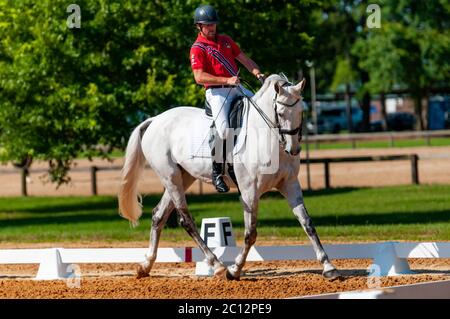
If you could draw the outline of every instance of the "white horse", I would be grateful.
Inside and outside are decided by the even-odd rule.
[[[225,267],[206,245],[200,236],[187,206],[185,191],[196,179],[211,183],[211,162],[209,158],[196,161],[192,159],[192,128],[206,120],[203,114],[204,110],[192,107],[176,107],[146,120],[134,129],[128,142],[118,198],[120,214],[135,226],[142,213],[142,207],[137,188],[137,184],[147,161],[161,180],[165,190],[161,200],[153,211],[149,250],[144,263],[138,266],[137,278],[148,276],[156,258],[161,231],[174,208],[179,212],[181,224],[202,250],[209,265],[213,267],[215,276],[225,275],[229,279],[239,279],[248,254],[257,237],[257,226],[258,204],[261,196],[275,187],[288,201],[290,206],[309,238],[318,259],[323,264],[323,277],[336,280],[341,275],[330,261],[321,244],[318,236],[304,204],[302,191],[298,180],[300,144],[299,134],[302,118],[301,93],[305,84],[305,79],[293,86],[284,78],[278,75],[271,75],[252,99],[253,103],[248,112],[248,130],[270,128],[277,130],[276,150],[270,149],[272,143],[265,134],[248,134],[244,145],[238,153],[233,155],[235,173],[241,194],[241,200],[244,210],[245,232],[245,245],[232,266]],[[260,153],[277,155],[278,168],[267,174],[267,160],[256,161],[251,147],[256,145]]]

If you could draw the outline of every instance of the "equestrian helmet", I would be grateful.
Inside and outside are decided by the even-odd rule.
[[[194,24],[217,24],[219,21],[219,19],[216,11],[212,6],[208,5],[204,5],[197,8],[194,13]]]

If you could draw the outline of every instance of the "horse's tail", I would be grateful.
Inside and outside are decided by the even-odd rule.
[[[133,227],[137,226],[138,220],[142,214],[142,198],[138,192],[137,187],[139,178],[142,174],[145,164],[145,158],[141,146],[141,137],[150,124],[153,118],[149,118],[134,129],[130,137],[127,145],[124,165],[121,172],[121,176],[120,187],[118,195],[119,209],[119,214],[130,221]]]

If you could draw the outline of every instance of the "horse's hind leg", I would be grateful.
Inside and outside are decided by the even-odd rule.
[[[138,266],[137,273],[137,278],[146,277],[149,273],[156,259],[158,246],[162,229],[166,223],[175,206],[171,199],[169,192],[166,189],[160,201],[157,206],[153,209],[152,224],[150,235],[150,242],[149,249],[145,262]],[[183,186],[186,190],[196,179],[184,171],[183,172]]]
[[[184,191],[182,184],[181,170],[177,167],[176,168],[172,166],[172,170],[170,173],[166,171],[163,175],[162,171],[158,174],[161,178],[162,182],[166,188],[170,195],[175,207],[180,215],[180,223],[197,244],[204,254],[206,258],[207,263],[214,268],[215,275],[221,275],[226,271],[226,267],[224,266],[207,246],[199,234],[193,219],[188,209]]]
[[[165,191],[162,198],[158,204],[153,210],[152,223],[150,234],[150,242],[149,249],[145,262],[138,266],[137,273],[137,278],[146,277],[149,273],[156,259],[157,255],[157,250],[161,232],[171,213],[174,207],[169,194]]]

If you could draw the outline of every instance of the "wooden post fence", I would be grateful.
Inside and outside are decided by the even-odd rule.
[[[324,178],[325,188],[331,188],[331,164],[334,163],[382,161],[409,160],[411,164],[411,182],[416,185],[420,184],[419,175],[419,156],[416,154],[411,154],[407,155],[398,155],[376,156],[349,157],[331,158],[309,158],[309,164],[324,164]],[[74,168],[73,171],[90,171],[91,179],[91,195],[98,195],[97,174],[98,171],[117,171],[121,169],[121,166],[103,167],[92,166],[88,169],[84,168]],[[21,189],[21,196],[28,196],[27,183],[27,177],[30,171],[29,169],[22,168],[20,169]],[[204,193],[203,183],[199,181],[198,189],[200,194]],[[37,169],[32,172],[46,172],[46,169]],[[9,173],[14,173],[14,171],[3,171]],[[306,161],[302,157],[301,162]]]
[[[21,195],[23,196],[27,196],[27,183],[28,169],[26,168],[21,168]]]
[[[412,180],[413,184],[419,184],[419,179],[418,160],[418,155],[416,154],[410,156],[411,160],[411,168]]]
[[[325,188],[328,189],[330,188],[330,162],[327,160],[324,161],[325,184]]]
[[[324,163],[324,174],[325,188],[327,189],[331,188],[330,169],[330,164],[333,163],[363,162],[376,161],[382,161],[405,160],[411,160],[411,178],[413,184],[419,184],[419,175],[418,162],[419,158],[417,154],[413,154],[409,155],[399,155],[377,156],[348,157],[332,158],[316,158],[308,159],[310,163]]]
[[[96,195],[97,195],[97,174],[98,169],[96,166],[92,166],[90,169],[91,175],[91,194],[95,196]]]

